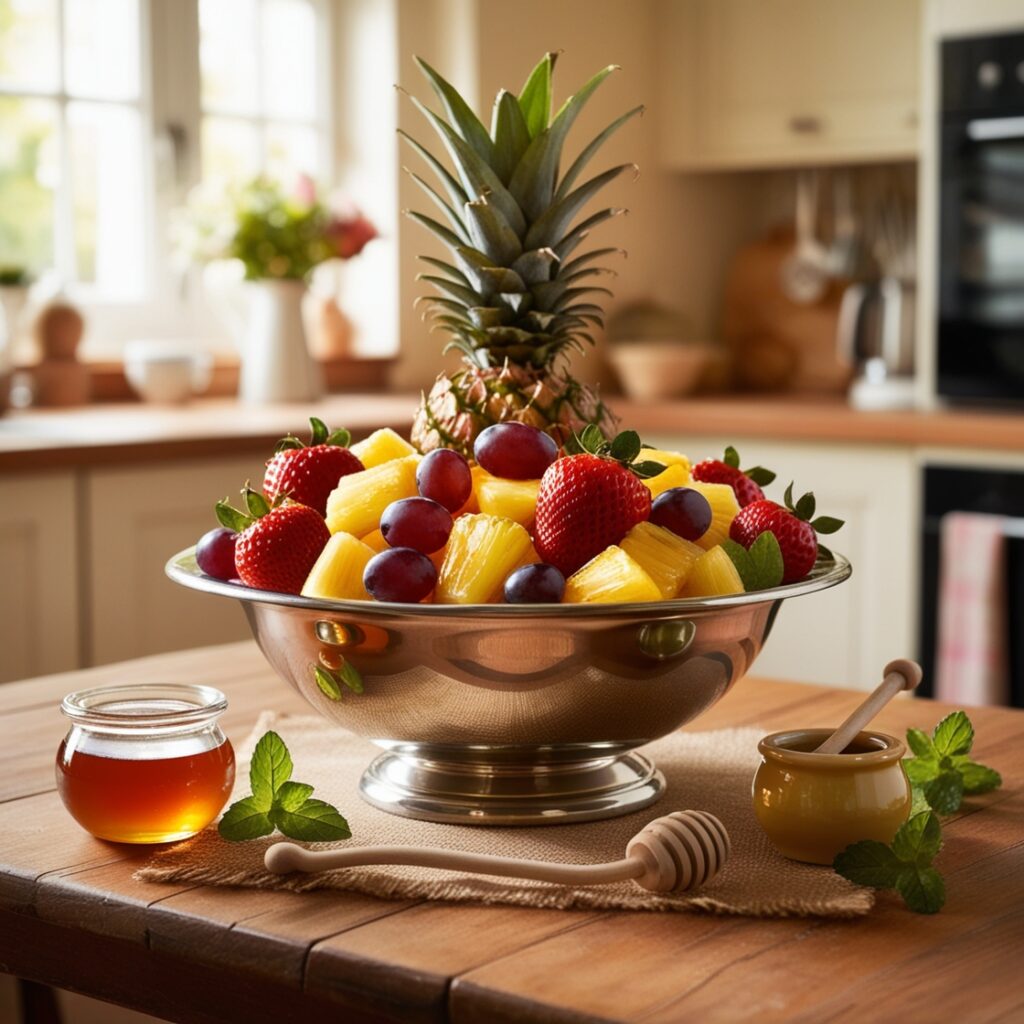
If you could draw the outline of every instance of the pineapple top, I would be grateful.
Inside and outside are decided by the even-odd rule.
[[[451,344],[481,368],[511,363],[544,371],[563,350],[594,341],[589,329],[602,324],[603,311],[594,296],[611,292],[586,280],[607,271],[599,261],[621,249],[600,248],[572,256],[594,226],[624,211],[606,207],[578,222],[578,214],[602,187],[634,164],[618,165],[577,185],[585,166],[608,137],[643,108],[630,109],[597,135],[563,174],[559,168],[565,139],[582,107],[615,67],[611,65],[595,75],[551,116],[551,83],[556,54],[549,53],[536,65],[518,96],[501,89],[495,100],[489,132],[456,90],[421,58],[416,60],[444,107],[444,118],[412,99],[439,136],[454,165],[455,176],[421,144],[403,132],[402,136],[423,158],[436,177],[439,191],[417,174],[409,173],[439,210],[444,222],[416,211],[408,213],[450,247],[452,262],[423,257],[438,272],[421,275],[437,292],[424,298],[436,323],[451,334]]]

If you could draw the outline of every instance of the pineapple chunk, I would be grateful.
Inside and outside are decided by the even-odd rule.
[[[480,512],[510,519],[529,529],[532,525],[535,518],[537,497],[541,480],[512,480],[495,477],[482,471],[475,482],[475,490]]]
[[[652,500],[670,488],[686,486],[690,486],[690,477],[689,470],[681,465],[676,464],[669,466],[661,473],[655,477],[644,479],[643,482],[651,492]]]
[[[690,475],[690,462],[686,455],[675,452],[644,447],[638,457],[638,461],[652,461],[660,463],[667,467],[680,466],[685,469],[687,480]]]
[[[619,545],[650,577],[658,587],[664,599],[675,598],[690,574],[696,561],[703,555],[702,549],[665,528],[648,522],[641,522],[632,528]]]
[[[360,460],[365,468],[369,469],[415,453],[415,448],[391,428],[383,428],[372,433],[365,439],[351,446],[351,450]]]
[[[472,489],[469,497],[463,507],[453,514],[456,517],[468,514],[475,514],[481,511],[478,498],[478,488],[481,481],[490,476],[480,467],[476,465],[471,465]]]
[[[338,532],[334,534],[325,546],[310,572],[301,591],[303,596],[317,598],[347,600],[351,599],[370,600],[370,596],[363,585],[363,571],[375,552],[370,547],[350,534]]]
[[[681,591],[681,597],[695,597],[718,596],[744,593],[745,588],[733,562],[722,547],[714,547],[707,551],[698,559]]]
[[[379,553],[385,550],[389,547],[380,529],[377,529],[361,538],[362,543],[371,548],[374,553]]]
[[[702,548],[709,550],[728,538],[731,524],[740,509],[735,493],[729,484],[706,483],[691,481],[688,486],[704,495],[712,508],[712,521],[707,531],[695,542]]]
[[[517,567],[538,560],[529,535],[523,526],[508,519],[484,514],[469,514],[456,519],[446,550],[435,591],[435,602],[441,604],[477,604],[497,602],[501,599],[505,579]]]
[[[332,533],[345,532],[361,538],[379,527],[381,516],[388,505],[399,499],[417,496],[416,469],[422,456],[410,455],[366,470],[342,477],[327,501],[327,526]]]
[[[567,603],[594,603],[649,602],[661,600],[662,594],[657,584],[625,550],[615,545],[609,547],[582,567],[567,580],[563,601]]]

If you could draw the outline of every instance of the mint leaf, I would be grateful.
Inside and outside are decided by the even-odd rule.
[[[963,784],[964,791],[969,794],[977,794],[991,791],[999,787],[1002,783],[1001,775],[996,771],[985,766],[970,761],[966,762],[958,767]]]
[[[933,759],[937,756],[935,748],[931,739],[925,732],[919,729],[908,729],[906,735],[908,745],[915,755],[921,758],[929,758]]]
[[[912,802],[910,810],[910,817],[931,809],[921,787],[913,783],[911,788],[912,794]]]
[[[619,433],[611,442],[610,453],[613,458],[622,462],[631,462],[639,455],[642,445],[641,440],[637,432],[632,430],[626,430]]]
[[[888,845],[875,840],[863,840],[848,846],[835,857],[833,863],[834,870],[843,877],[856,884],[877,888],[892,888],[896,885],[904,866]]]
[[[756,575],[753,563],[748,550],[738,543],[727,538],[721,542],[721,546],[733,563],[741,579],[745,590],[750,591],[756,589]]]
[[[937,815],[929,810],[912,816],[899,828],[892,842],[892,853],[904,863],[924,867],[928,866],[942,846],[941,827]]]
[[[945,903],[945,888],[943,878],[933,867],[907,867],[901,874],[895,886],[909,908],[917,913],[937,913]]]
[[[276,732],[268,731],[256,745],[250,765],[250,783],[253,798],[260,810],[269,811],[273,804],[275,795],[282,784],[290,778],[293,768],[292,760],[285,744]]]
[[[293,811],[302,806],[311,796],[315,787],[311,785],[290,781],[282,783],[275,796],[274,807],[289,811]]]
[[[961,709],[945,717],[935,728],[933,738],[935,748],[940,757],[966,754],[970,752],[973,743],[974,729],[968,717]]]
[[[655,461],[646,460],[639,462],[634,462],[629,467],[635,475],[641,479],[648,479],[658,476],[665,471],[667,467],[663,464]]]
[[[255,798],[251,796],[233,803],[223,815],[218,825],[218,832],[224,839],[235,842],[249,840],[271,834],[274,830],[274,826],[265,808],[260,807]]]
[[[347,822],[332,805],[318,799],[308,799],[294,811],[275,806],[270,813],[270,817],[274,824],[285,836],[302,841],[317,842],[349,839],[351,832]]]
[[[942,814],[951,814],[958,810],[961,803],[964,791],[964,783],[959,771],[952,769],[942,771],[930,781],[924,783],[923,790],[926,799],[931,807],[936,811]]]
[[[754,574],[758,582],[754,589],[767,589],[781,584],[784,572],[783,559],[779,543],[775,535],[769,531],[765,531],[758,536],[748,550],[754,569]]]

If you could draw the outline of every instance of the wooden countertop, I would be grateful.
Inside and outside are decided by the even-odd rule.
[[[246,407],[229,400],[202,400],[183,407],[146,406],[136,403],[94,405],[76,410],[38,410],[13,412],[0,419],[0,471],[29,471],[99,464],[213,456],[252,451],[267,451],[278,438],[291,431],[304,436],[311,413],[331,424],[347,426],[357,438],[383,425],[407,432],[419,397],[400,393],[396,395],[336,395],[312,405]],[[781,440],[965,448],[1024,452],[1024,413],[967,411],[859,413],[838,400],[748,396],[698,399],[668,403],[642,404],[612,398],[610,403],[624,424],[648,435],[763,437]]]
[[[303,706],[248,641],[0,686],[0,836],[0,964],[8,972],[180,1020],[225,1024],[229,1022],[320,1020],[502,1022],[718,1022],[956,1020],[976,1022],[1018,1020],[1024,1006],[1018,966],[1024,923],[1024,711],[975,708],[976,756],[1003,773],[1004,788],[969,800],[943,827],[946,843],[936,862],[946,879],[947,904],[938,916],[914,915],[890,894],[880,894],[874,911],[860,919],[757,919],[681,914],[564,911],[424,902],[387,902],[347,892],[296,893],[141,883],[131,877],[146,851],[93,840],[66,815],[54,790],[53,757],[64,728],[56,703],[70,689],[153,677],[201,679],[225,690],[231,702],[223,726],[234,741],[242,739],[264,707],[298,711]],[[746,679],[699,719],[698,729],[755,724],[765,730],[836,724],[862,695],[811,686]],[[876,723],[898,735],[911,725],[930,728],[949,708],[921,699],[891,703]]]

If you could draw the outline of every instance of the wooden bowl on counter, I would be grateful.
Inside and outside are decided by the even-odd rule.
[[[703,343],[691,343],[674,340],[655,340],[618,343],[609,349],[609,359],[617,374],[624,391],[629,398],[638,401],[651,401],[678,398],[691,394],[697,387],[708,364],[715,353],[715,346]]]

